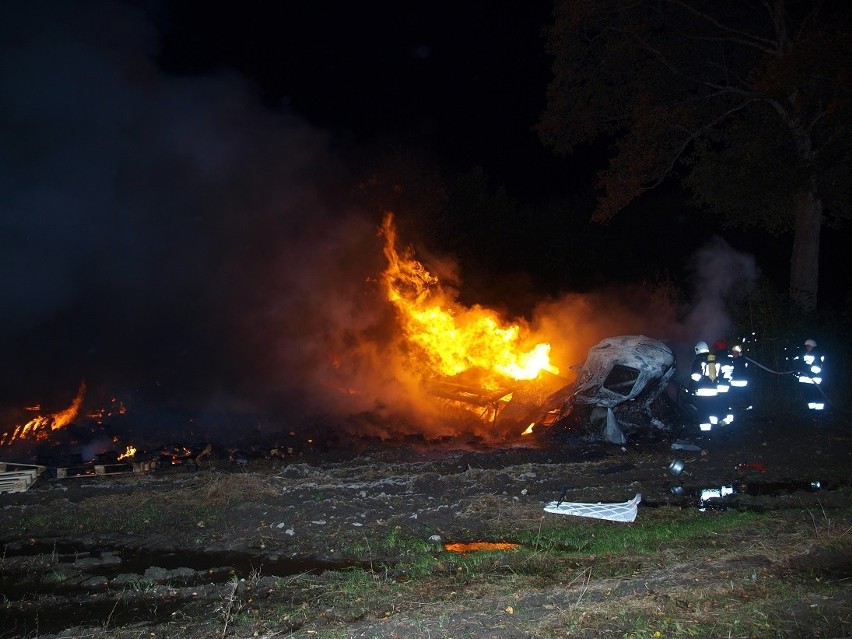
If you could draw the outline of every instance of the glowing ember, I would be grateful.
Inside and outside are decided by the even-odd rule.
[[[112,398],[109,407],[101,408],[89,413],[88,417],[95,421],[97,424],[102,424],[104,419],[117,415],[121,415],[125,414],[127,410],[121,401],[116,398]]]
[[[557,375],[559,370],[549,362],[550,343],[535,343],[524,326],[503,321],[496,312],[477,305],[467,308],[457,302],[441,285],[437,277],[428,272],[424,266],[413,258],[411,249],[399,252],[396,247],[396,235],[392,214],[387,214],[380,229],[386,241],[384,252],[389,264],[383,275],[388,298],[398,309],[401,326],[408,340],[419,348],[423,377],[452,376],[474,369],[485,371],[486,377],[481,381],[486,388],[498,388],[500,383],[495,376],[518,380],[531,380],[537,378],[544,370]]]
[[[78,414],[86,392],[86,384],[82,382],[77,395],[67,409],[50,415],[44,415],[36,417],[24,424],[18,426],[10,432],[5,432],[0,438],[0,446],[7,445],[21,439],[46,439],[50,431],[61,429],[74,421]]]

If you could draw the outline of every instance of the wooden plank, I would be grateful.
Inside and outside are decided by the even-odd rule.
[[[120,474],[126,474],[132,472],[133,468],[131,464],[116,463],[114,464],[94,464],[95,475]]]
[[[34,470],[39,476],[47,469],[47,465],[29,464],[13,462],[0,461],[0,473],[9,471],[26,470]]]

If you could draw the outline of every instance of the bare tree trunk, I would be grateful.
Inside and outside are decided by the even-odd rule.
[[[821,201],[812,190],[799,192],[794,198],[794,232],[790,278],[790,300],[794,306],[808,315],[816,310],[818,287],[820,234],[823,214]]]

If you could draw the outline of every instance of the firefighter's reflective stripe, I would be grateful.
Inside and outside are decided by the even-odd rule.
[[[805,354],[802,358],[805,364],[810,368],[810,372],[818,376],[821,372],[821,368],[820,364],[824,361],[824,357],[820,355],[818,363],[816,357],[812,354]]]
[[[700,381],[701,377],[702,377],[701,374],[696,372],[691,374],[691,379],[696,382]]]
[[[730,384],[734,387],[740,388],[745,387],[749,384],[747,380],[732,380]]]
[[[817,385],[821,383],[821,377],[809,377],[802,375],[798,377],[800,383],[813,384],[817,384]]]
[[[706,397],[710,397],[718,395],[716,388],[698,388],[695,392],[696,396]]]
[[[824,403],[820,402],[809,402],[807,407],[811,410],[824,410]]]
[[[729,391],[729,385],[725,384],[717,384],[716,388],[718,392],[723,393],[725,393]]]

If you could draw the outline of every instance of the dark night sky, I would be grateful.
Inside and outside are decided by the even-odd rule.
[[[75,389],[81,377],[96,385],[180,390],[197,395],[324,403],[309,390],[327,381],[319,361],[387,322],[363,284],[383,266],[377,211],[359,210],[343,187],[375,159],[392,150],[429,158],[451,176],[482,166],[495,185],[503,184],[525,211],[499,242],[485,246],[472,230],[483,220],[436,220],[430,250],[441,252],[439,238],[450,229],[468,232],[451,243],[468,282],[521,282],[530,292],[557,295],[584,278],[566,273],[567,253],[585,256],[578,268],[588,280],[687,268],[688,255],[710,239],[715,229],[688,214],[668,215],[681,206],[672,193],[663,194],[640,219],[628,217],[609,228],[591,230],[583,224],[589,211],[543,213],[551,196],[587,203],[597,155],[560,160],[543,147],[531,129],[543,107],[550,71],[541,36],[552,2],[540,0],[457,2],[326,2],[162,0],[112,1],[34,0],[0,8],[0,132],[4,141],[0,157],[0,286],[0,336],[6,380],[0,404],[40,401],[47,394]],[[765,269],[783,265],[787,239],[764,251]],[[359,350],[347,373],[355,378],[369,357]],[[511,307],[492,287],[483,299]],[[605,239],[613,243],[605,258],[599,253]],[[518,294],[507,284],[506,297]]]
[[[252,79],[264,100],[273,107],[287,105],[314,124],[334,133],[337,144],[367,146],[395,143],[433,151],[446,161],[464,167],[487,160],[495,170],[522,167],[549,154],[544,153],[530,129],[544,103],[544,87],[550,74],[540,32],[550,14],[550,1],[521,2],[513,1],[442,3],[425,2],[305,3],[254,1],[242,4],[238,14],[224,7],[211,9],[208,2],[172,1],[160,62],[170,71],[188,73],[232,68]],[[511,156],[526,155],[526,162]]]

